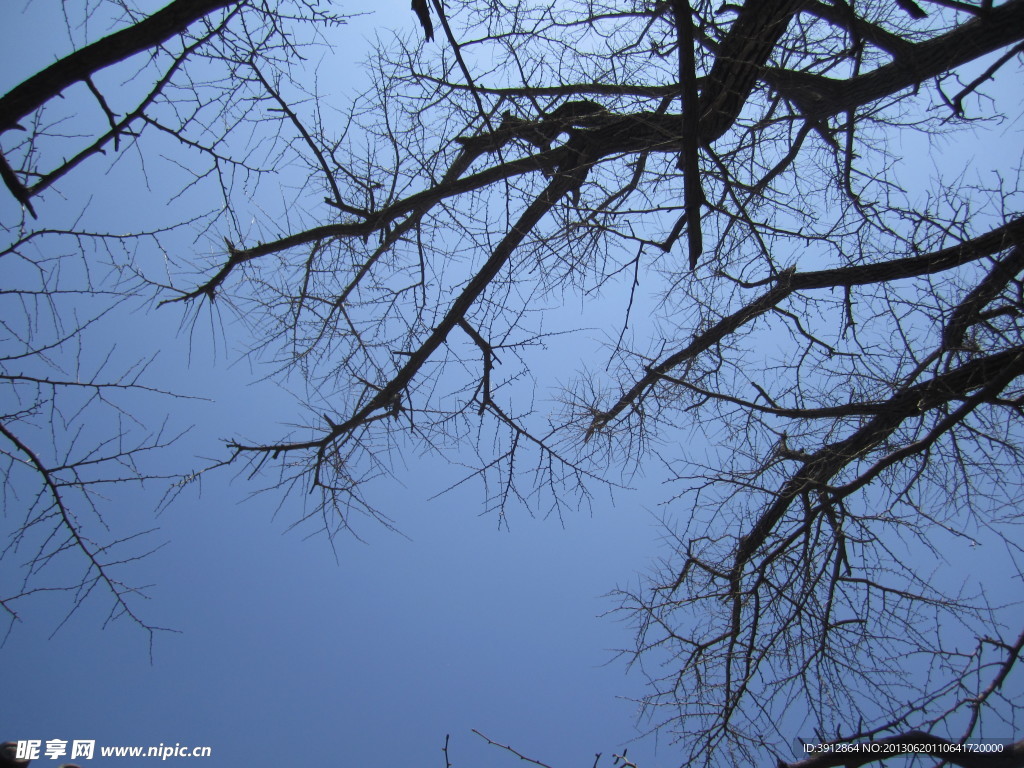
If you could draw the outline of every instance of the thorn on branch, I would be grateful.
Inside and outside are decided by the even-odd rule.
[[[446,734],[444,746],[442,748],[445,760],[445,768],[452,768],[453,764],[450,762],[448,750],[450,738],[450,734]]]

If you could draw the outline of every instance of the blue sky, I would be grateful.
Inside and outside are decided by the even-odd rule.
[[[255,485],[231,469],[207,475],[161,512],[142,549],[160,548],[122,571],[127,581],[148,585],[143,618],[175,631],[157,632],[151,651],[145,633],[124,620],[105,624],[102,601],[91,600],[65,623],[66,595],[26,602],[20,622],[0,649],[5,695],[0,703],[0,739],[94,739],[100,745],[208,744],[213,750],[212,766],[263,765],[284,760],[296,765],[443,766],[444,735],[451,734],[449,757],[455,767],[520,765],[518,758],[486,744],[471,728],[556,768],[592,765],[594,753],[628,752],[641,768],[679,765],[672,743],[642,737],[636,700],[647,692],[640,669],[629,670],[616,652],[633,644],[633,630],[608,612],[617,604],[606,594],[618,586],[631,586],[665,550],[658,516],[689,512],[659,505],[677,490],[640,475],[628,479],[634,490],[597,493],[589,506],[560,520],[514,511],[504,523],[483,511],[480,485],[471,483],[439,496],[434,495],[459,477],[457,468],[401,449],[392,458],[395,477],[373,483],[373,499],[396,521],[397,533],[368,520],[355,520],[360,540],[343,534],[330,541],[313,523],[291,526],[304,513],[302,496],[250,495]],[[180,304],[159,309],[142,301],[124,305],[94,328],[95,349],[112,350],[114,367],[157,352],[147,376],[163,388],[205,400],[175,401],[151,395],[131,396],[132,405],[156,424],[169,412],[171,432],[191,427],[170,456],[187,466],[195,457],[224,458],[223,437],[282,434],[281,425],[308,420],[291,393],[259,378],[236,354],[245,330],[229,311],[191,313]],[[110,229],[146,227],[162,215],[136,187],[138,170],[130,156],[103,177],[77,173],[40,208],[44,227],[68,223],[92,200],[91,217]],[[11,12],[0,76],[2,91],[68,49],[63,23],[55,20],[56,0],[32,0],[25,15]],[[369,49],[366,39],[389,26],[420,34],[406,0],[393,0],[339,31],[335,52],[321,69],[335,95],[359,90],[363,71],[355,64]],[[1000,168],[1003,149],[965,138],[941,147],[908,141],[903,148],[908,187],[930,154],[929,173],[952,168],[951,156],[985,180],[988,166]],[[113,490],[104,512],[119,531],[150,529],[159,488]],[[577,337],[561,337],[539,356],[539,376],[559,380],[561,345],[578,345]],[[572,324],[588,312],[607,313],[606,305],[568,306]],[[1000,135],[1019,144],[1019,126],[1010,123]],[[611,294],[619,317],[627,297]],[[166,177],[150,177],[152,187],[167,183]],[[634,310],[639,319],[646,297],[640,297]]]
[[[0,651],[5,693],[0,706],[1,739],[95,739],[98,745],[209,744],[213,749],[212,765],[264,765],[287,756],[290,764],[441,765],[445,734],[452,734],[448,755],[456,766],[516,764],[518,759],[485,743],[472,729],[555,766],[592,764],[594,753],[630,752],[647,768],[673,764],[672,747],[637,738],[635,697],[643,695],[642,676],[628,676],[615,651],[633,642],[628,625],[600,615],[615,607],[605,593],[633,582],[661,538],[653,509],[658,489],[598,497],[592,508],[558,521],[515,514],[501,531],[494,517],[481,515],[479,486],[473,485],[430,499],[454,475],[434,461],[411,455],[374,497],[397,520],[398,534],[366,520],[357,530],[365,542],[344,535],[331,542],[308,526],[290,530],[296,499],[279,511],[274,496],[248,497],[253,486],[227,472],[210,476],[163,511],[145,546],[163,546],[124,573],[136,583],[151,584],[142,612],[147,621],[176,631],[156,633],[151,660],[146,635],[125,620],[104,625],[104,606],[93,600],[60,627],[68,602],[61,596],[29,603]],[[171,410],[176,427],[194,425],[177,450],[216,456],[220,439],[251,428],[256,414],[271,429],[294,413],[293,397],[271,384],[253,385],[246,365],[229,366],[234,325],[222,316],[181,329],[181,307],[124,306],[98,329],[119,361],[158,348],[148,380],[209,401],[177,401],[142,395],[134,401],[149,418]],[[52,3],[34,2],[22,13],[9,13],[3,90],[67,49],[66,35]],[[52,202],[43,209],[44,225],[72,219],[88,197],[98,202],[110,227],[134,227],[151,215],[125,186],[131,163],[98,180],[82,173],[63,186],[68,205]],[[404,2],[394,2],[340,31],[341,50],[357,59],[377,25],[415,26]],[[127,490],[113,493],[104,512],[132,532],[152,527],[153,492]],[[361,69],[350,65],[348,88],[358,88]]]
[[[336,542],[338,563],[323,537],[283,533],[263,502],[237,503],[241,488],[214,483],[197,502],[177,504],[161,518],[161,534],[169,543],[140,566],[156,585],[146,615],[182,634],[158,634],[151,665],[143,635],[122,621],[99,632],[95,615],[85,612],[48,639],[52,624],[42,609],[16,629],[4,647],[6,696],[3,721],[8,732],[42,738],[92,738],[107,744],[193,743],[213,746],[216,765],[266,764],[258,755],[272,743],[310,765],[335,760],[372,765],[431,765],[446,733],[454,735],[451,750],[457,765],[499,760],[469,728],[556,765],[574,765],[595,752],[616,750],[634,737],[635,704],[616,697],[642,694],[640,679],[626,680],[611,651],[630,644],[627,626],[597,617],[612,606],[599,596],[617,583],[627,583],[658,535],[651,516],[638,508],[609,509],[566,522],[516,519],[507,533],[476,513],[474,492],[426,503],[415,489],[395,489],[392,501],[408,540],[380,529],[367,531],[366,545],[347,539]],[[668,753],[652,760],[650,746],[633,745],[629,752],[648,756],[643,765],[669,765]]]

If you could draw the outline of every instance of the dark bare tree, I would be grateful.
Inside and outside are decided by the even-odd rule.
[[[181,484],[187,473],[170,471],[163,450],[184,431],[144,417],[166,393],[147,376],[159,340],[133,359],[119,351],[113,316],[139,297],[136,273],[148,254],[159,253],[175,232],[203,226],[233,210],[232,198],[280,167],[275,132],[281,124],[298,125],[294,112],[278,104],[290,68],[343,17],[303,0],[263,2],[231,0],[176,0],[148,16],[116,1],[64,7],[68,36],[82,45],[10,89],[0,100],[0,175],[10,194],[2,209],[6,240],[1,246],[3,338],[0,353],[0,466],[4,476],[5,540],[0,553],[4,585],[0,606],[12,622],[27,599],[57,592],[69,595],[70,613],[92,595],[109,602],[111,618],[126,616],[152,632],[154,628],[137,610],[143,591],[121,575],[155,546],[152,518],[126,532],[110,520],[109,495],[122,486]],[[92,175],[114,174],[121,164],[139,163],[125,199],[169,182],[166,172],[149,179],[150,167],[162,154],[184,172],[180,183],[164,197],[163,204],[186,197],[190,189],[211,178],[221,203],[150,229],[116,220],[79,193]],[[268,126],[258,137],[252,128]],[[87,195],[102,194],[98,184]]]
[[[233,440],[224,462],[314,500],[307,512],[333,534],[363,514],[391,523],[372,501],[372,483],[398,451],[436,451],[469,468],[459,482],[479,480],[499,521],[514,506],[560,515],[595,492],[666,472],[674,490],[665,518],[677,546],[648,581],[618,594],[638,633],[629,657],[651,677],[647,722],[678,740],[687,763],[794,760],[793,741],[894,744],[871,760],[913,751],[966,766],[1022,765],[1020,744],[968,760],[940,747],[972,738],[1019,738],[1014,718],[1021,711],[1020,514],[1024,353],[1024,228],[1019,134],[1020,89],[1008,85],[1024,48],[1024,1],[749,0],[741,5],[637,0],[557,4],[455,0],[415,8],[444,29],[444,46],[401,37],[376,57],[372,89],[350,106],[332,105],[315,90],[267,73],[253,52],[215,48],[227,118],[216,125],[193,114],[169,127],[156,116],[140,122],[174,134],[206,159],[224,204],[200,225],[221,238],[213,256],[169,254],[159,270],[132,251],[126,269],[160,293],[162,312],[236,312],[259,331],[253,348],[308,387],[308,423],[283,436],[253,428],[253,440]],[[959,137],[1005,146],[996,175],[974,176],[953,156],[935,170],[905,161],[901,147]],[[297,190],[277,217],[241,198],[223,174],[259,176],[283,172]],[[34,142],[7,185],[24,205],[35,183]],[[202,28],[216,41],[240,5]],[[806,758],[808,768],[839,764],[833,752]],[[274,110],[273,137],[256,116]]]

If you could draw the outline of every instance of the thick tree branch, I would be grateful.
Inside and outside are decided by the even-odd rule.
[[[957,245],[927,254],[871,264],[800,273],[789,271],[778,276],[772,289],[724,318],[707,330],[695,335],[689,344],[651,368],[611,408],[597,416],[588,430],[587,438],[616,418],[628,407],[638,402],[649,388],[665,378],[674,368],[710,349],[745,324],[777,306],[793,292],[871,284],[935,274],[997,253],[1024,239],[1024,218],[1019,218],[976,238]]]
[[[748,0],[742,7],[723,42],[716,52],[713,67],[702,85],[699,110],[701,143],[710,144],[722,137],[734,123],[761,75],[763,67],[794,16],[804,5],[805,0]]]
[[[684,172],[684,192],[689,252],[689,264],[691,270],[695,269],[702,250],[701,211],[705,198],[700,178],[699,157],[699,116],[698,95],[695,62],[695,45],[692,14],[688,0],[673,0],[673,12],[677,29],[677,40],[680,87],[682,95],[682,150],[678,166]]]
[[[14,127],[20,120],[76,82],[84,81],[98,71],[133,55],[163,43],[175,35],[184,32],[191,24],[217,10],[239,2],[241,0],[176,0],[150,17],[88,45],[61,59],[18,85],[0,99],[0,133]]]
[[[574,168],[558,172],[547,186],[527,208],[509,231],[496,246],[491,255],[450,306],[443,318],[416,350],[409,354],[407,361],[385,385],[380,387],[369,401],[343,422],[333,425],[330,431],[321,438],[301,442],[270,445],[254,445],[232,444],[237,453],[254,452],[277,455],[285,451],[316,449],[321,458],[329,445],[377,417],[379,411],[388,411],[396,398],[400,397],[432,355],[446,340],[451,331],[463,321],[468,311],[495,278],[522,241],[561,198],[581,184],[592,163],[584,156]]]
[[[768,69],[763,74],[764,80],[798,105],[805,114],[821,118],[847,111],[913,87],[990,53],[1024,39],[1024,0],[1009,0],[988,12],[930,40],[914,44],[902,52],[898,60],[857,77],[841,80],[794,70]]]
[[[863,458],[869,451],[883,442],[906,420],[954,400],[966,398],[973,390],[982,389],[989,403],[1015,379],[1024,373],[1024,347],[1016,347],[997,353],[975,359],[953,370],[897,392],[889,400],[885,409],[844,439],[824,446],[810,455],[793,476],[772,496],[773,501],[760,516],[749,532],[741,538],[734,558],[733,579],[738,581],[744,568],[797,498],[809,490],[824,490],[829,500],[834,496],[825,486],[843,467]],[[862,483],[852,483],[849,488],[838,489],[834,498],[845,496],[860,487]],[[924,449],[930,442],[911,445],[900,459]],[[953,414],[945,428],[940,428],[939,435],[959,420],[959,414]],[[981,403],[967,401],[967,412]],[[876,471],[881,471],[887,464],[883,460]],[[878,473],[873,469],[866,474]]]
[[[880,26],[865,21],[856,15],[847,2],[832,4],[815,1],[807,3],[805,8],[808,12],[844,29],[856,38],[865,40],[892,55],[898,61],[912,52],[914,44]]]

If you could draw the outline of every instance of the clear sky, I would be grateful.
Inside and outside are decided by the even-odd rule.
[[[616,605],[602,594],[635,581],[662,536],[652,511],[659,493],[600,495],[591,510],[559,520],[513,516],[501,531],[494,516],[482,516],[477,485],[430,500],[448,474],[435,462],[410,455],[396,474],[401,481],[377,489],[376,497],[397,522],[398,534],[367,521],[358,528],[365,544],[344,535],[332,543],[309,527],[287,530],[296,515],[270,497],[247,497],[252,485],[225,472],[203,480],[202,494],[186,493],[160,516],[148,546],[164,545],[129,571],[153,598],[142,607],[146,620],[177,631],[156,634],[151,661],[145,634],[124,620],[106,625],[99,600],[90,602],[54,633],[68,605],[64,596],[30,602],[0,651],[4,693],[0,702],[0,739],[95,739],[98,745],[210,745],[213,766],[290,765],[444,766],[441,747],[450,733],[449,757],[455,766],[518,764],[518,759],[485,743],[471,728],[554,766],[592,765],[594,754],[628,751],[646,768],[675,764],[670,744],[633,743],[641,675],[628,676],[614,652],[633,642],[629,626],[601,615]],[[237,326],[215,332],[218,349],[200,332],[179,331],[182,309],[132,305],[108,318],[102,332],[124,359],[159,348],[150,379],[169,389],[212,399],[208,402],[139,401],[155,417],[170,406],[177,421],[195,425],[179,450],[217,454],[220,439],[246,430],[257,417],[273,424],[289,420],[294,398],[270,385],[254,386],[245,366],[230,367],[223,346]],[[57,0],[37,0],[5,8],[2,91],[68,49]],[[115,175],[97,178],[83,172],[64,185],[70,213],[52,202],[42,214],[54,222],[72,217],[87,197],[117,196],[106,217],[111,228],[132,228],[147,211],[131,209],[133,193]],[[389,25],[416,28],[406,2],[395,0],[339,32],[338,58],[351,55],[350,66],[368,50],[364,38]],[[152,493],[116,490],[105,512],[132,531],[152,527]],[[346,86],[357,90],[362,69],[343,68]],[[82,764],[133,765],[137,761],[95,759]]]
[[[635,705],[615,697],[641,694],[640,679],[626,680],[611,650],[630,644],[628,627],[597,616],[612,606],[600,596],[617,583],[627,583],[657,534],[651,516],[636,508],[609,509],[566,522],[515,519],[509,532],[497,532],[493,520],[476,514],[474,492],[425,502],[416,486],[425,479],[410,471],[407,488],[396,488],[391,501],[408,540],[381,530],[366,530],[367,545],[339,539],[336,562],[324,538],[284,534],[265,503],[238,503],[241,488],[209,484],[198,502],[177,504],[161,518],[161,534],[169,544],[139,566],[155,585],[146,615],[182,633],[158,635],[150,665],[144,636],[122,621],[99,631],[96,614],[86,611],[49,638],[54,622],[43,612],[29,614],[4,645],[4,733],[42,738],[93,738],[107,744],[191,743],[213,746],[216,765],[267,764],[267,749],[292,756],[295,764],[436,765],[446,732],[454,735],[450,753],[456,765],[503,764],[469,728],[558,766],[579,765],[595,752],[619,749],[634,736]],[[644,765],[672,765],[669,749],[657,761],[635,744],[630,752],[646,756]]]

